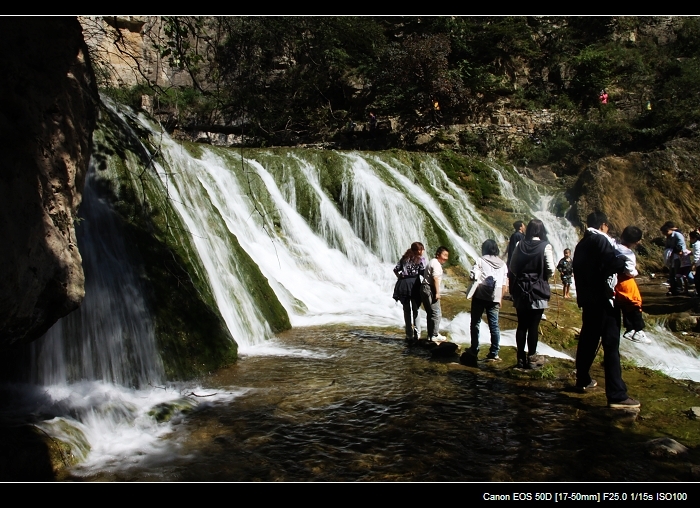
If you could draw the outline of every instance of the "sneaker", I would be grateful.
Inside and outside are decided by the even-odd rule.
[[[623,338],[630,340],[634,340],[633,337],[635,333],[635,330],[628,330],[623,334]]]
[[[641,405],[640,401],[628,397],[628,398],[622,401],[613,402],[611,401],[608,402],[608,407],[618,409],[639,408]]]
[[[584,386],[576,386],[576,390],[581,393],[585,393],[588,391],[593,389],[598,386],[597,380],[591,379],[590,383],[588,385]]]
[[[486,356],[485,361],[490,362],[500,362],[501,360],[501,358],[496,354],[490,353]]]
[[[547,319],[546,315],[543,313],[541,317],[541,321],[542,320],[546,321]]]
[[[432,340],[437,341],[446,341],[448,340],[447,337],[438,333],[438,334],[433,336],[432,339]]]
[[[651,339],[648,338],[644,331],[640,330],[634,333],[632,338],[630,339],[634,341],[645,344],[650,344],[652,343]]]

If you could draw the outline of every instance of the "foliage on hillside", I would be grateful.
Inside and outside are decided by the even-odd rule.
[[[265,143],[286,144],[329,140],[351,122],[365,123],[371,110],[381,118],[396,118],[404,128],[419,129],[441,124],[461,123],[473,117],[494,101],[508,99],[511,108],[554,109],[575,120],[538,134],[520,149],[519,161],[540,164],[558,162],[579,167],[584,160],[631,150],[654,149],[700,119],[700,21],[696,18],[626,17],[504,17],[165,17],[165,36],[156,49],[173,65],[190,71],[192,88],[131,93],[135,102],[142,93],[155,94],[158,103],[174,107],[183,126],[217,125],[223,130],[245,133]],[[607,89],[611,100],[605,107],[598,102],[598,91]],[[439,115],[434,110],[435,101],[440,105]]]

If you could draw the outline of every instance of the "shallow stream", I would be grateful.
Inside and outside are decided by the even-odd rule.
[[[198,395],[217,394],[212,397],[191,397],[198,404],[194,411],[161,424],[162,435],[148,450],[132,451],[131,456],[93,455],[89,461],[70,470],[64,479],[84,480],[161,481],[677,481],[687,474],[679,463],[648,459],[642,443],[652,438],[640,429],[635,414],[608,410],[587,398],[539,383],[525,383],[509,375],[505,363],[467,367],[457,364],[457,358],[432,359],[426,349],[406,347],[400,335],[384,330],[373,331],[329,327],[293,329],[201,383]]]

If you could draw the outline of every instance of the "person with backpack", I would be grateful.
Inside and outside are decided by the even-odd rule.
[[[495,240],[489,239],[482,244],[482,257],[478,258],[470,273],[470,278],[474,282],[467,296],[468,300],[472,298],[470,332],[471,338],[471,346],[467,353],[477,359],[479,348],[479,331],[482,314],[486,312],[490,332],[491,344],[489,352],[486,358],[487,361],[500,361],[499,353],[500,335],[498,316],[502,300],[503,287],[507,285],[507,265],[498,257],[499,249]]]
[[[554,272],[555,267],[552,247],[547,238],[547,233],[542,220],[533,219],[528,223],[525,233],[525,238],[519,242],[513,252],[509,266],[510,279],[513,283],[510,289],[518,319],[516,334],[517,356],[517,367],[529,369],[538,368],[544,364],[544,358],[537,354],[538,336],[538,327],[551,296],[551,292],[548,280]],[[527,343],[527,354],[525,349]]]
[[[413,242],[410,247],[404,254],[394,268],[393,271],[397,278],[392,298],[402,303],[404,314],[405,331],[406,341],[412,343],[420,338],[420,321],[418,317],[418,312],[421,302],[419,275],[422,275],[427,264],[424,255],[424,245],[420,242]]]

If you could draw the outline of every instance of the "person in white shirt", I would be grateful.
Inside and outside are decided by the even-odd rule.
[[[425,270],[424,275],[431,287],[431,297],[423,299],[423,303],[427,316],[427,324],[428,340],[445,340],[445,337],[439,334],[439,326],[441,318],[441,308],[440,304],[441,292],[441,281],[443,274],[442,265],[449,259],[449,250],[445,246],[441,246],[436,250],[435,258],[431,259]]]

